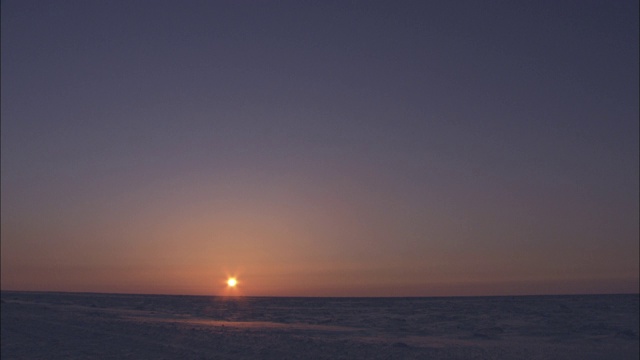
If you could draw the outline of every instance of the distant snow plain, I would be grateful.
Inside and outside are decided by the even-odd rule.
[[[425,298],[318,298],[228,297],[24,292],[3,291],[1,309],[1,359],[588,359],[639,359],[639,321],[640,299],[639,295],[585,295],[551,296]]]

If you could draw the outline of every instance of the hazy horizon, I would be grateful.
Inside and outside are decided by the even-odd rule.
[[[22,290],[2,289],[1,292],[9,293],[56,294],[103,295],[134,296],[174,296],[178,297],[182,296],[205,297],[215,297],[232,299],[251,298],[316,298],[321,299],[343,298],[380,299],[441,298],[472,298],[495,297],[540,297],[587,296],[640,296],[639,292],[631,293],[566,293],[506,295],[455,295],[451,296],[447,295],[419,296],[351,296],[347,295],[325,296],[285,295],[230,295],[218,294],[214,295],[210,294],[176,294],[154,293],[129,293],[107,292],[58,291],[36,290]]]
[[[639,293],[640,279],[640,106],[638,1],[352,1],[78,1],[6,1],[1,4],[1,289],[86,292],[272,296],[466,296],[568,293]],[[228,277],[238,277],[238,286],[231,290],[225,283]]]

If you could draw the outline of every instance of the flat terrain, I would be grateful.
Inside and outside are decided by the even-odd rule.
[[[637,359],[639,355],[639,295],[451,298],[232,298],[181,296],[49,293],[2,292],[1,339],[1,359],[320,359]]]

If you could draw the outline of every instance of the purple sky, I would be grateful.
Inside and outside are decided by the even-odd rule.
[[[330,295],[404,296],[639,292],[639,1],[33,1],[2,0],[1,289],[153,293],[223,294],[226,275],[238,276],[238,292],[249,295]]]

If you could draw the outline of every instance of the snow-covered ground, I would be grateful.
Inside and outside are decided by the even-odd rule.
[[[639,295],[443,298],[262,298],[254,297],[232,298],[184,296],[48,293],[2,292],[1,343],[1,359],[397,359],[639,359]]]

